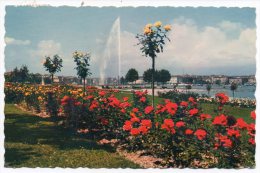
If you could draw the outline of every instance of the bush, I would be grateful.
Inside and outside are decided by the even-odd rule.
[[[164,92],[158,92],[158,96],[162,98],[169,99],[170,99],[174,102],[179,103],[184,100],[188,100],[189,96],[190,97],[196,98],[195,99],[199,97],[199,94],[193,92],[189,92],[185,93],[179,92],[175,90],[170,90],[172,91]]]

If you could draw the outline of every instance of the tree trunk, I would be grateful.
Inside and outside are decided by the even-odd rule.
[[[54,82],[54,76],[55,75],[51,74],[51,79],[53,85]]]
[[[155,57],[152,57],[152,105],[154,108],[154,77],[155,73],[154,75],[155,71]]]
[[[85,95],[85,87],[86,89],[85,84],[86,86],[85,82],[86,78],[83,78],[83,98]]]
[[[234,98],[234,89],[233,91],[233,100]]]

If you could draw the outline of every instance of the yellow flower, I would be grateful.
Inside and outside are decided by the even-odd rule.
[[[152,32],[150,28],[145,27],[144,30],[144,34],[147,35],[148,35]]]
[[[151,28],[152,26],[152,24],[148,24],[144,27],[147,28]]]
[[[170,31],[171,29],[171,25],[165,25],[164,27],[165,31]]]
[[[158,28],[162,26],[162,23],[160,21],[156,21],[158,22],[155,22],[154,26]]]
[[[40,101],[42,101],[43,100],[41,96],[39,96],[38,99]]]

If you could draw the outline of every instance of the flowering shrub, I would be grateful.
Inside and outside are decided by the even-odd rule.
[[[232,99],[231,99],[227,102],[224,104],[229,105],[234,107],[249,108],[256,108],[256,101],[255,99],[243,98],[234,98]],[[214,104],[217,103],[217,99],[216,98],[202,97],[198,97],[198,101],[201,103],[210,103]]]
[[[192,92],[185,93],[177,91],[178,90],[170,90],[172,91],[164,92],[158,92],[158,96],[162,98],[169,99],[173,100],[174,102],[178,103],[184,100],[188,100],[189,97],[198,98],[199,96],[199,94]]]
[[[83,89],[69,86],[37,86],[14,84],[8,84],[8,88],[5,89],[6,95],[6,100],[11,100],[15,97],[19,98],[19,103],[27,105],[29,109],[37,109],[34,105],[38,105],[40,111],[48,110],[49,114],[57,114],[64,122],[65,126],[74,128],[78,131],[83,131],[87,133],[92,132],[96,134],[98,138],[117,139],[118,144],[132,151],[143,150],[151,154],[164,160],[161,164],[172,167],[219,167],[224,168],[253,167],[255,162],[254,158],[255,148],[255,124],[251,123],[245,122],[243,118],[237,118],[226,113],[223,106],[229,102],[229,97],[222,93],[218,93],[215,100],[218,105],[217,115],[210,115],[201,110],[197,98],[191,97],[176,103],[168,99],[154,107],[149,104],[147,97],[147,92],[133,91],[133,102],[127,96],[120,99],[115,96],[119,91],[117,90],[101,90],[94,88],[88,88],[86,95],[83,95]],[[250,116],[253,122],[256,118],[255,111],[252,111]],[[55,103],[54,108],[48,107],[52,105],[51,100]]]

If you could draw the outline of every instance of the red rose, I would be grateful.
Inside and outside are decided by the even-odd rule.
[[[224,104],[229,101],[229,97],[224,93],[217,93],[215,96],[217,99],[219,103]]]
[[[136,136],[140,134],[140,130],[137,128],[133,128],[130,130],[130,134],[134,136]]]
[[[140,119],[136,117],[133,117],[133,119],[132,117],[130,121],[134,123],[135,122],[140,122]]]
[[[99,96],[103,97],[106,93],[105,91],[100,91],[99,94]]]
[[[189,111],[190,116],[192,116],[198,113],[198,109],[194,108],[190,110]]]
[[[151,112],[155,109],[151,106],[147,106],[144,111],[145,113],[146,114],[152,113]]]
[[[247,128],[248,124],[245,122],[243,118],[238,118],[237,121],[236,126],[237,126],[242,129],[245,128]]]
[[[128,121],[125,121],[123,128],[124,131],[130,131],[132,128],[132,122],[127,120]]]
[[[220,115],[215,117],[212,123],[214,125],[227,125],[227,117],[223,114]]]
[[[137,129],[141,132],[139,133],[146,134],[148,133],[148,128],[145,126],[141,126]]]
[[[195,99],[192,97],[190,97],[188,98],[189,102],[195,103]]]
[[[228,148],[232,147],[232,141],[231,140],[227,138],[227,139],[221,141],[223,144],[223,146]]]
[[[141,119],[141,125],[147,127],[147,128],[151,128],[152,127],[152,123],[151,120],[147,119],[143,119],[142,121]]]
[[[205,119],[208,119],[212,117],[208,114],[201,114],[200,117],[200,118],[203,122]]]
[[[173,130],[174,124],[174,123],[172,119],[165,119],[163,124],[161,125],[161,129],[164,129],[172,133],[173,135],[175,132],[174,128]]]
[[[188,106],[188,102],[183,101],[179,104],[181,105],[179,106],[186,107]]]
[[[186,129],[185,132],[186,135],[190,135],[193,134],[193,130],[189,129]]]
[[[125,102],[128,101],[129,98],[128,97],[124,97],[123,99]]]
[[[136,113],[140,110],[138,108],[134,108],[131,110],[135,113]]]
[[[206,137],[207,133],[206,131],[202,129],[197,129],[199,130],[196,130],[194,134],[196,135],[199,140],[202,140]]]
[[[251,138],[248,140],[250,144],[255,145],[255,139],[253,138]]]
[[[139,101],[141,102],[145,102],[146,100],[146,98],[145,97],[141,97]]]
[[[176,123],[176,127],[180,128],[181,127],[185,126],[185,122],[181,121],[177,122]]]
[[[256,113],[257,112],[253,111],[251,113],[251,118],[255,120],[256,118]]]
[[[239,131],[240,130],[228,129],[227,128],[227,132],[228,136],[235,136],[237,138],[241,136],[241,135]]]

